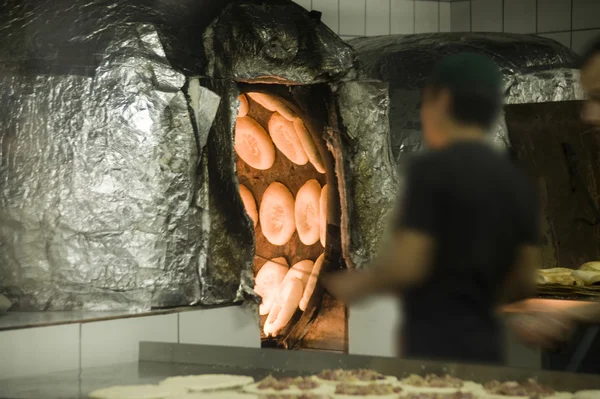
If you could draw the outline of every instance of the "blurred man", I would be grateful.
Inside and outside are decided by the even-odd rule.
[[[445,58],[435,69],[424,90],[421,111],[424,140],[431,151],[418,156],[408,168],[405,195],[391,245],[385,248],[370,268],[360,271],[348,271],[330,276],[323,281],[332,294],[348,303],[375,293],[396,292],[402,296],[405,316],[401,337],[402,354],[407,357],[491,363],[502,363],[504,353],[501,328],[495,315],[499,302],[524,298],[532,292],[538,263],[538,211],[534,190],[506,157],[495,150],[486,141],[486,134],[494,125],[503,104],[503,85],[501,73],[491,60],[478,54],[464,53]]]
[[[530,343],[550,347],[568,338],[568,333],[573,325],[577,323],[600,323],[600,304],[593,303],[591,304],[583,304],[555,309],[551,308],[547,309],[541,308],[532,309],[532,314],[515,319],[513,326],[522,339]],[[581,67],[581,83],[587,98],[582,111],[582,119],[586,122],[600,128],[600,37],[590,47],[583,57]]]

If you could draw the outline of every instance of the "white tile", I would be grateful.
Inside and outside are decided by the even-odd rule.
[[[526,369],[541,370],[542,366],[542,353],[540,349],[523,344],[519,338],[514,334],[508,326],[505,326],[505,335],[506,361],[508,367]],[[504,321],[508,320],[509,316],[504,316]]]
[[[132,362],[138,361],[139,355],[139,341],[167,342],[176,343],[178,338],[177,329],[177,314],[162,315],[102,321],[82,324],[81,343],[81,365],[85,368]]]
[[[391,34],[411,34],[415,33],[415,7],[415,2],[411,0],[391,0]]]
[[[179,339],[180,343],[211,345],[223,345],[228,346],[260,348],[260,332],[257,311],[254,311],[247,307],[237,306],[229,306],[225,307],[210,309],[202,309],[195,311],[180,312]]]
[[[539,36],[548,38],[556,41],[560,43],[566,47],[569,48],[571,47],[571,32],[559,32],[557,33],[553,33],[539,34]]]
[[[415,4],[415,33],[422,33],[439,32],[439,3],[436,1],[417,1]]]
[[[400,326],[399,325],[401,319],[399,302],[396,296],[371,298],[361,303],[354,304],[349,308],[348,319],[348,342],[349,354],[360,355],[395,357],[397,353],[397,339]]]
[[[360,36],[365,35],[366,8],[366,0],[342,0],[340,3],[340,30],[339,35],[358,35]]]
[[[504,32],[513,33],[520,33],[525,34],[536,33],[536,0],[504,0]]]
[[[576,31],[572,32],[572,50],[582,55],[588,48],[592,43],[600,37],[600,29],[594,29],[596,30]]]
[[[451,3],[445,2],[439,2],[439,13],[440,13],[439,17],[440,21],[439,26],[439,32],[451,32]]]
[[[571,0],[538,0],[538,16],[537,29],[538,33],[549,32],[570,31],[571,27]]]
[[[367,36],[387,35],[390,34],[391,10],[391,4],[390,0],[367,0],[366,31]]]
[[[312,9],[318,11],[322,12],[322,22],[335,32],[339,34],[339,13],[338,0],[312,0]]]
[[[470,1],[464,1],[460,2],[454,2],[450,3],[451,9],[451,32],[470,32],[471,28],[471,6]]]
[[[471,11],[472,12],[471,19],[472,26],[471,27],[471,31],[476,32],[503,32],[502,15],[502,0],[472,0]]]
[[[34,328],[12,330],[0,332],[0,375],[2,379],[22,377],[78,369],[80,360],[79,345],[79,324],[69,324],[65,325]]]
[[[311,10],[312,0],[295,0],[293,1],[306,9],[310,11]]]
[[[600,28],[600,1],[596,0],[573,0],[573,29],[577,29]]]

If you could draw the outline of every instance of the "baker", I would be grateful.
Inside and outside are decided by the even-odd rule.
[[[553,308],[536,307],[535,311],[525,317],[515,320],[514,326],[521,338],[530,343],[547,347],[551,347],[567,338],[570,330],[573,326],[580,323],[584,324],[589,323],[600,324],[600,303],[584,303],[579,305],[564,307],[559,309]],[[583,120],[591,125],[600,127],[600,36],[592,44],[582,58],[581,69],[581,83],[587,98],[581,114]]]
[[[496,121],[503,104],[503,83],[501,73],[493,61],[484,56],[472,53],[464,53],[447,57],[436,66],[422,93],[421,119],[424,142],[431,151],[417,155],[408,167],[405,194],[390,244],[383,248],[371,267],[358,271],[344,271],[325,277],[324,284],[332,294],[349,304],[368,295],[386,292],[398,292],[403,300],[405,319],[401,332],[403,356],[414,358],[485,363],[503,363],[503,332],[495,314],[499,303],[531,295],[540,257],[538,246],[538,208],[534,189],[504,154],[491,147],[485,137]]]

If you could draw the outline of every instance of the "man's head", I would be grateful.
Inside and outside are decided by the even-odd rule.
[[[421,115],[424,138],[427,145],[432,148],[439,148],[456,139],[483,137],[495,122],[503,104],[503,79],[498,67],[492,60],[482,55],[471,53],[461,53],[444,58],[435,68],[423,92]]]
[[[583,62],[581,66],[581,82],[588,99],[585,104],[582,114],[582,118],[589,123],[600,127],[600,37],[589,49],[583,57]]]

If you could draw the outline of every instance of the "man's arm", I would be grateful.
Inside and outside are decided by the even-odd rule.
[[[432,254],[435,249],[435,235],[439,221],[439,198],[443,197],[441,193],[439,171],[429,162],[421,162],[409,169],[407,178],[406,193],[403,203],[403,208],[395,224],[396,231],[388,244],[384,247],[368,269],[360,271],[349,271],[325,280],[326,286],[333,295],[346,302],[350,302],[372,294],[396,291],[423,280],[430,272]]]
[[[425,234],[409,230],[398,232],[390,243],[373,262],[372,266],[367,269],[358,271],[349,271],[338,273],[324,279],[324,283],[332,295],[346,303],[351,303],[368,296],[380,293],[396,292],[408,286],[418,283],[427,277],[430,272],[431,256],[434,249],[434,243],[431,237]]]
[[[501,300],[501,304],[505,304],[522,300],[532,296],[535,292],[536,277],[541,263],[541,255],[539,247],[532,245],[523,245],[518,250],[516,262],[504,285]]]

